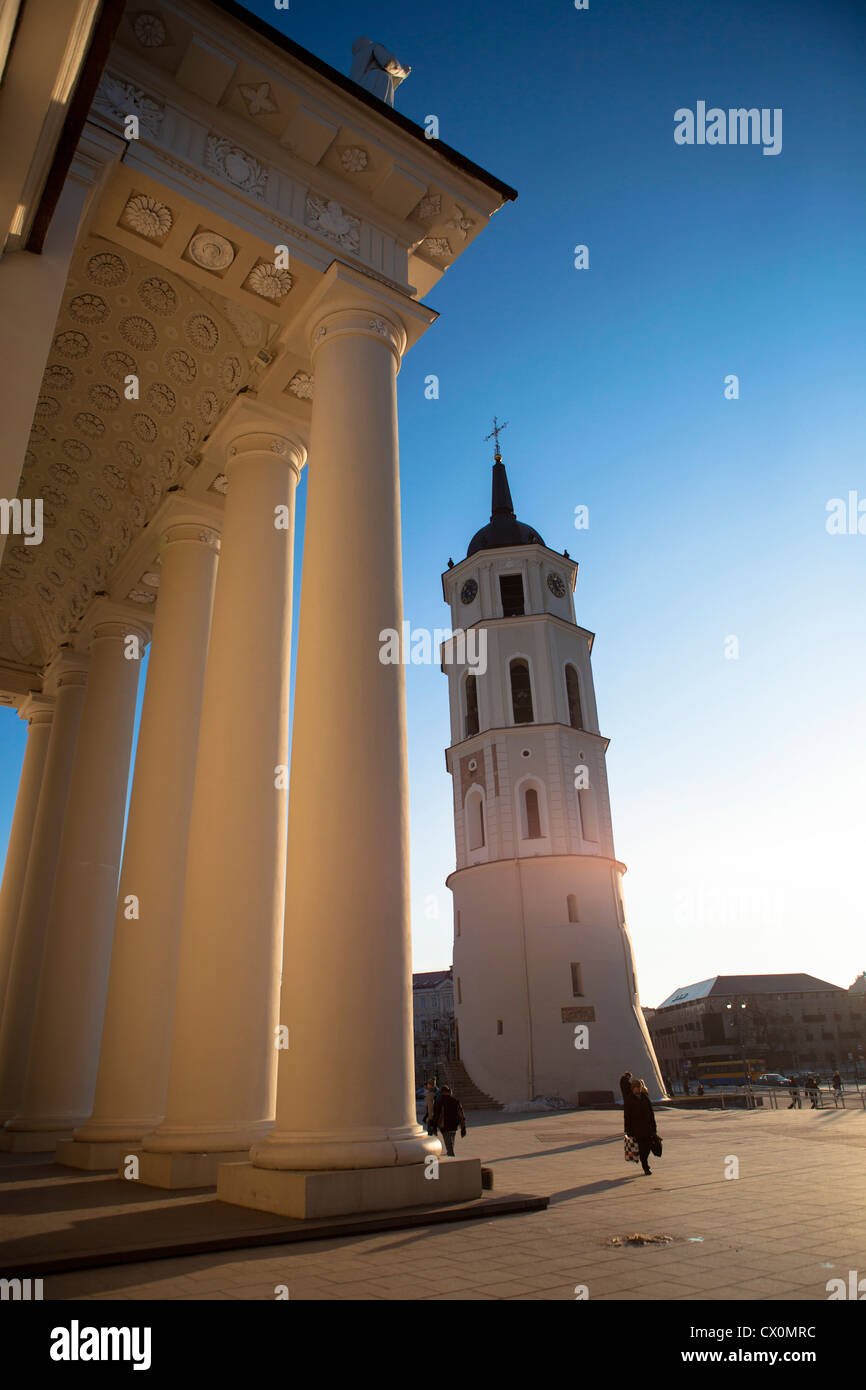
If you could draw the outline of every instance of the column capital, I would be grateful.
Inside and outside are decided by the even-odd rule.
[[[376,306],[373,310],[365,308],[347,307],[327,310],[311,320],[308,331],[311,357],[314,363],[319,348],[335,339],[346,336],[364,337],[383,342],[390,348],[399,367],[408,342],[408,335],[399,317],[393,310],[389,312]]]
[[[246,461],[263,454],[269,454],[283,459],[294,474],[296,483],[307,458],[306,447],[298,438],[287,432],[278,432],[271,429],[252,429],[247,424],[227,441],[226,454],[226,476],[231,480],[231,473]]]
[[[342,262],[334,261],[320,281],[305,309],[290,329],[287,346],[302,359],[333,338],[340,326],[346,331],[369,335],[374,339],[388,342],[394,352],[402,357],[438,317],[438,313],[407,295]],[[330,322],[331,316],[353,310],[358,311],[358,317],[341,325],[336,321]],[[320,334],[322,327],[329,331]]]
[[[86,652],[90,650],[94,641],[106,638],[123,638],[127,636],[136,636],[144,647],[149,642],[154,618],[130,607],[106,598],[98,598],[91,605],[81,624],[79,632],[75,640],[78,650]]]
[[[144,623],[126,622],[122,620],[105,620],[94,625],[89,635],[90,645],[98,641],[113,639],[123,641],[130,636],[136,636],[143,647],[150,639],[150,627]]]
[[[193,543],[205,546],[219,553],[221,536],[218,528],[191,521],[178,521],[167,526],[162,535],[162,548],[164,549],[179,542]]]
[[[18,717],[30,724],[43,724],[50,723],[54,713],[55,703],[54,697],[31,691],[27,695],[18,708]]]
[[[65,646],[57,651],[46,669],[43,681],[43,689],[46,693],[55,694],[62,687],[86,684],[90,661],[88,652]]]

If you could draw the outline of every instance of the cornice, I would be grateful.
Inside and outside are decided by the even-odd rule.
[[[448,760],[452,752],[462,756],[476,747],[483,745],[485,739],[492,735],[509,735],[547,729],[562,729],[573,735],[594,740],[600,744],[603,752],[607,751],[611,739],[599,733],[584,729],[577,729],[560,721],[551,721],[517,725],[493,726],[481,730],[476,734],[452,744],[445,749],[446,763],[449,773]]]
[[[569,632],[577,632],[586,637],[591,654],[596,634],[571,621],[551,612],[544,611],[539,613],[518,615],[507,617],[496,615],[478,620],[461,628],[461,631],[467,632],[477,628],[494,628],[499,626],[528,625],[541,621],[553,623],[560,626]],[[440,654],[446,644],[444,642],[440,648]]]
[[[451,872],[444,881],[449,888],[453,880],[462,875],[474,874],[495,869],[507,864],[520,866],[527,863],[534,865],[560,862],[565,859],[570,859],[579,863],[588,861],[606,865],[622,874],[627,873],[627,866],[621,861],[612,857],[569,852],[564,854],[521,856],[517,858],[510,856],[469,865]]]

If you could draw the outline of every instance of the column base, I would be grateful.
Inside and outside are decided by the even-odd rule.
[[[203,1153],[132,1151],[139,1159],[139,1176],[137,1180],[140,1184],[167,1189],[199,1188],[216,1186],[219,1165],[240,1163],[248,1159],[249,1149],[233,1151],[219,1151]],[[121,1164],[120,1177],[125,1176]]]
[[[227,1203],[298,1219],[307,1219],[467,1201],[482,1197],[481,1159],[445,1159],[439,1163],[437,1177],[427,1177],[430,1167],[424,1163],[377,1168],[296,1171],[256,1168],[252,1162],[222,1162],[217,1179],[217,1199]]]
[[[60,1165],[88,1171],[116,1170],[122,1166],[127,1156],[136,1152],[135,1142],[106,1141],[100,1142],[71,1139],[65,1139],[57,1144],[56,1161]]]
[[[72,1128],[54,1131],[38,1131],[12,1130],[3,1128],[0,1132],[0,1152],[24,1152],[41,1153],[54,1151],[59,1143],[72,1138]]]

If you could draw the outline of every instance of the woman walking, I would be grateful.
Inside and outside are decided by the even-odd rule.
[[[650,1175],[652,1171],[648,1164],[648,1160],[653,1139],[657,1133],[655,1116],[645,1083],[638,1079],[630,1079],[631,1098],[625,1102],[625,1115],[626,1133],[637,1141],[639,1157],[645,1175]]]

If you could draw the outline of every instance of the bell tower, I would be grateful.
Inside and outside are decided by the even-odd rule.
[[[619,1097],[618,1078],[626,1069],[645,1080],[654,1099],[665,1092],[640,1005],[622,888],[625,866],[615,858],[605,759],[608,741],[600,732],[591,665],[594,635],[576,622],[574,604],[578,562],[549,548],[533,527],[516,519],[496,426],[491,518],[470,541],[466,557],[442,576],[453,631],[467,636],[444,645],[442,668],[449,680],[451,743],[445,756],[453,785],[457,869],[446,880],[454,896],[454,985],[459,1054],[474,1082],[501,1103],[555,1095],[575,1104],[579,1092],[608,1091]]]

